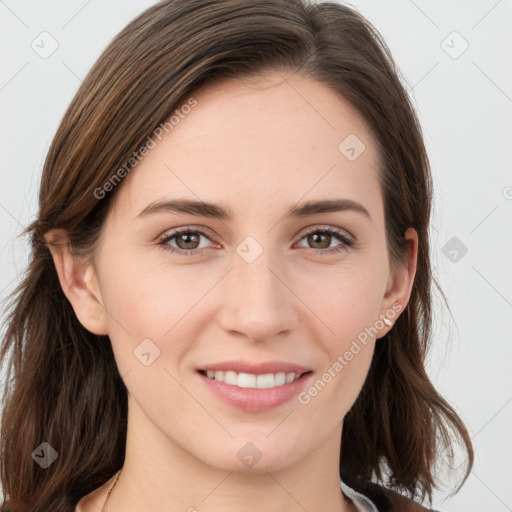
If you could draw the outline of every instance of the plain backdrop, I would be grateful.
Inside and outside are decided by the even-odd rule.
[[[431,232],[432,254],[435,274],[448,298],[453,317],[436,298],[434,347],[427,364],[433,381],[468,424],[476,452],[474,471],[458,494],[452,497],[437,491],[434,502],[436,509],[453,512],[512,512],[512,345],[511,340],[512,318],[512,149],[512,0],[439,1],[414,0],[353,0],[350,4],[368,18],[389,44],[420,117],[435,181],[434,215]],[[108,42],[136,15],[155,2],[139,0],[90,0],[56,1],[0,0],[0,36],[1,46],[0,101],[1,113],[0,136],[0,300],[13,289],[26,265],[29,252],[26,238],[16,236],[36,215],[38,186],[44,159],[60,119],[87,72]],[[45,51],[52,55],[41,55],[41,38],[45,38]]]

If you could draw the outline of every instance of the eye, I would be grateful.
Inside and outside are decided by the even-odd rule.
[[[206,232],[197,228],[184,228],[164,235],[159,241],[158,244],[165,250],[175,253],[187,255],[196,255],[202,253],[205,245],[201,243],[201,238],[211,239]]]
[[[305,240],[307,243],[312,245],[311,249],[320,254],[330,254],[346,250],[355,245],[354,240],[347,234],[341,230],[333,228],[315,228],[310,230],[309,230],[301,240]],[[335,239],[342,243],[330,248],[331,242],[336,240]]]
[[[208,244],[202,242],[201,238],[211,241],[210,237],[203,229],[186,227],[166,234],[159,239],[158,243],[163,249],[173,253],[191,256],[201,254]],[[355,241],[344,231],[334,228],[315,228],[308,231],[301,239],[313,246],[308,248],[315,253],[324,254],[330,254],[339,252],[343,250],[347,250],[351,247],[355,246]],[[331,243],[337,239],[340,243],[332,248]]]

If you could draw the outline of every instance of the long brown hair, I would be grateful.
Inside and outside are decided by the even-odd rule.
[[[424,364],[431,337],[432,284],[428,232],[432,195],[431,175],[419,123],[385,42],[369,22],[352,9],[334,2],[315,3],[307,0],[167,0],[150,7],[125,27],[106,48],[85,79],[61,121],[46,158],[41,181],[37,219],[23,232],[31,236],[32,254],[24,279],[10,298],[6,333],[0,350],[0,364],[9,356],[1,429],[1,479],[8,504],[2,510],[69,512],[80,498],[106,482],[123,464],[127,424],[127,391],[117,369],[108,336],[93,335],[80,324],[61,288],[44,235],[51,229],[60,228],[68,234],[70,250],[82,255],[92,254],[111,201],[121,184],[99,198],[97,192],[119,172],[155,130],[201,85],[216,78],[238,78],[272,70],[289,69],[327,85],[355,107],[370,128],[379,147],[381,159],[379,174],[385,209],[386,234],[391,261],[398,264],[404,259],[406,229],[413,226],[419,237],[417,271],[409,303],[389,333],[377,344],[371,367],[360,396],[344,419],[340,475],[348,485],[372,479],[413,496],[430,497],[437,482],[434,469],[439,452],[454,439],[467,451],[466,480],[474,460],[469,433],[452,407],[440,396],[428,378]],[[59,455],[46,470],[36,463],[33,452],[46,441]]]

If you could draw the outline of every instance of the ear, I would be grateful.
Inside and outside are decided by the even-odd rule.
[[[70,302],[79,321],[85,328],[94,334],[101,335],[108,335],[106,310],[103,304],[96,272],[92,262],[83,257],[76,256],[70,253],[67,235],[63,230],[51,230],[45,235],[55,266],[62,289],[67,298]]]
[[[416,273],[418,248],[418,235],[415,229],[407,228],[404,238],[408,240],[407,249],[404,263],[399,265],[391,270],[386,291],[382,301],[380,318],[383,322],[383,327],[375,338],[381,338],[391,330],[398,317],[407,306],[411,293]],[[385,317],[390,321],[390,325],[386,325],[384,321]]]

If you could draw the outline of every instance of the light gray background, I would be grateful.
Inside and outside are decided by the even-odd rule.
[[[476,451],[475,468],[462,490],[454,498],[436,492],[434,504],[439,510],[455,512],[512,511],[512,393],[510,365],[512,358],[511,330],[512,326],[511,212],[512,208],[512,68],[511,64],[512,21],[512,0],[453,1],[397,0],[354,0],[351,4],[374,24],[389,44],[420,115],[435,180],[435,212],[431,230],[434,268],[453,310],[453,319],[438,300],[436,308],[435,341],[428,368],[435,384],[468,423]],[[27,240],[16,237],[36,214],[38,184],[45,156],[59,122],[82,79],[112,37],[153,1],[133,0],[46,1],[0,0],[0,35],[3,52],[0,79],[0,102],[2,121],[0,127],[1,161],[0,186],[0,300],[15,286],[28,260]],[[40,34],[46,30],[59,44],[55,52],[44,60],[31,47],[33,40],[42,47]]]

